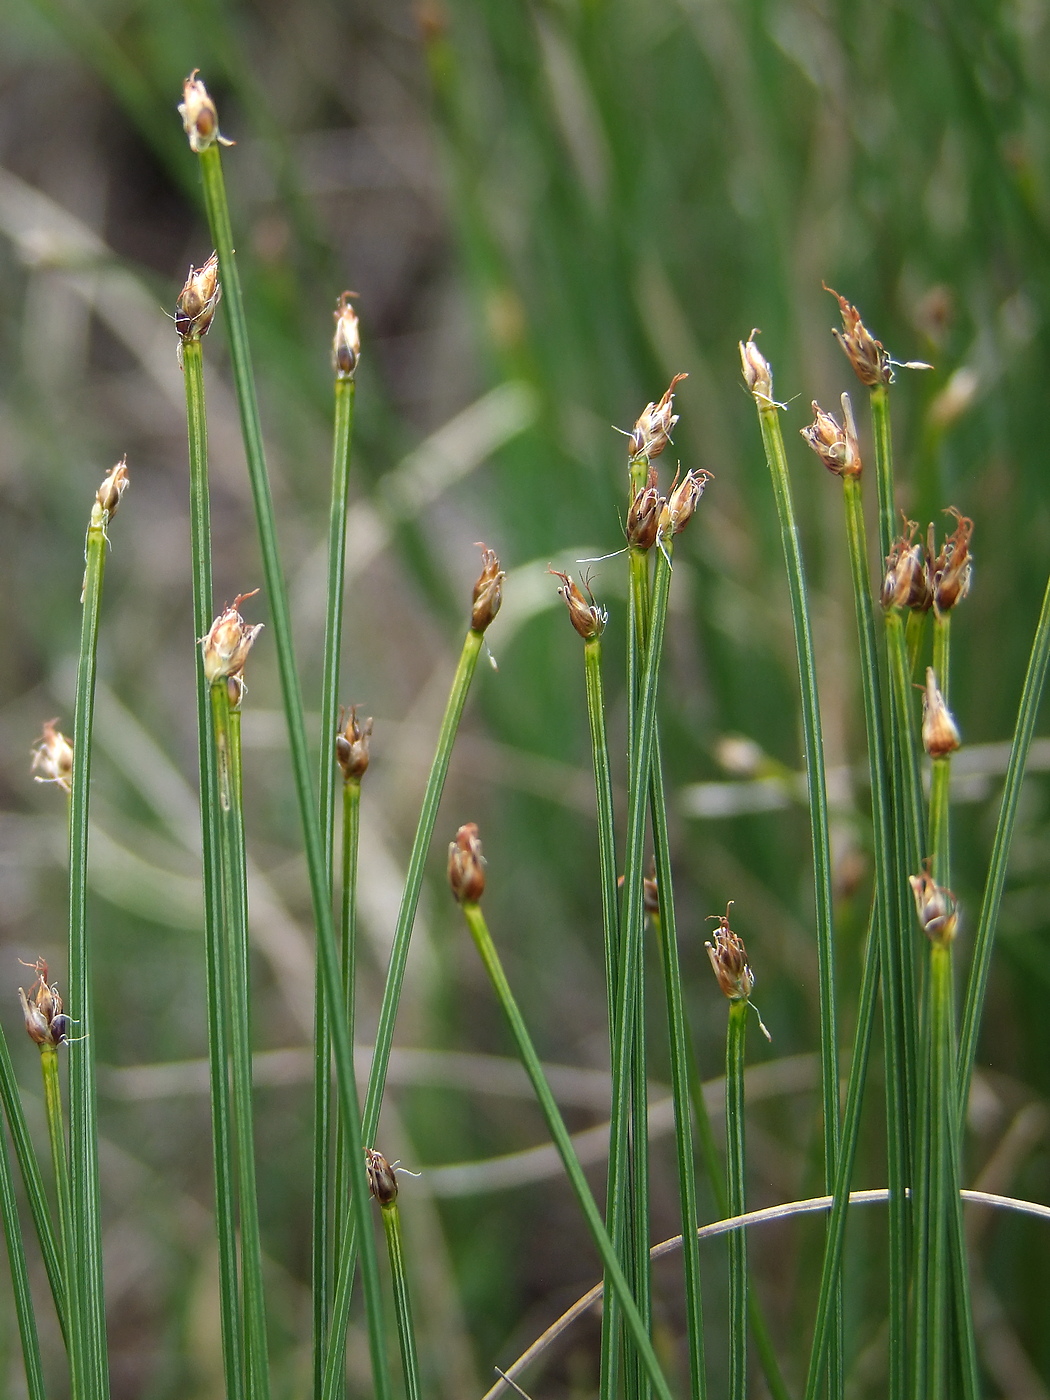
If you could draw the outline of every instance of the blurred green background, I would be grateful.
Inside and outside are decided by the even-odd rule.
[[[757,1206],[819,1191],[816,985],[807,825],[799,805],[757,810],[770,790],[748,780],[801,766],[793,652],[772,497],[735,344],[757,325],[776,376],[810,575],[835,823],[843,1042],[849,1033],[868,886],[868,826],[840,490],[795,438],[814,396],[830,407],[849,388],[867,430],[864,395],[829,334],[838,312],[821,279],[848,295],[896,358],[932,361],[932,373],[901,373],[893,398],[900,505],[923,524],[952,503],[974,518],[975,588],[955,619],[952,705],[966,741],[956,786],[957,892],[967,913],[978,904],[1020,684],[1050,560],[1050,495],[1045,426],[1050,347],[1050,17],[1035,0],[856,6],[825,0],[393,0],[383,6],[327,0],[6,0],[0,20],[0,932],[4,1017],[28,1094],[36,1095],[35,1054],[18,1029],[18,960],[44,954],[64,981],[64,802],[30,780],[27,755],[44,719],[70,716],[84,529],[101,474],[126,451],[133,484],[113,528],[103,630],[92,861],[114,1394],[162,1399],[220,1394],[205,1051],[184,420],[171,311],[188,266],[209,254],[193,162],[174,111],[186,72],[199,66],[235,144],[226,161],[308,709],[318,705],[329,452],[331,306],[344,286],[357,290],[365,344],[357,400],[344,694],[377,720],[364,804],[361,1042],[368,1044],[414,818],[484,541],[498,550],[510,577],[450,774],[409,972],[381,1148],[424,1174],[403,1189],[429,1391],[448,1400],[476,1393],[599,1274],[559,1171],[545,1156],[495,1161],[545,1140],[538,1114],[499,1058],[510,1050],[498,1014],[443,884],[443,844],[465,819],[480,822],[489,862],[488,915],[543,1056],[584,1072],[558,1082],[573,1128],[602,1123],[608,1106],[600,922],[580,650],[544,570],[619,549],[626,487],[621,429],[681,371],[676,457],[716,475],[677,554],[662,706],[689,1011],[705,1077],[720,1074],[725,1011],[702,952],[706,917],[734,898],[773,1047],[754,1036],[749,1195]],[[274,670],[264,635],[251,660],[245,716],[259,1082],[260,1188],[279,1396],[305,1395],[308,1375],[311,958],[308,904]],[[1050,895],[1049,740],[1035,743],[1003,913],[967,1144],[967,1183],[1046,1200]],[[975,1294],[990,1394],[1048,1395],[1050,1242],[1041,1226],[974,1216]],[[220,317],[208,344],[217,604],[261,582]],[[813,1220],[755,1236],[755,1277],[790,1382],[805,1365],[821,1234]],[[874,1210],[850,1226],[850,1394],[883,1393],[882,1217]],[[594,590],[612,612],[606,652],[614,762],[623,781],[623,560],[593,565]],[[582,1396],[596,1384],[596,1328],[582,1323],[529,1393]],[[712,1393],[724,1381],[724,1252],[705,1252]],[[667,1135],[654,1138],[654,1240],[676,1232],[676,1192]],[[679,1273],[673,1261],[658,1271],[660,1343],[677,1366]],[[874,1078],[857,1186],[882,1185],[882,1106]],[[0,1313],[4,1393],[23,1393],[13,1312]],[[651,1070],[658,1099],[667,1080],[657,995]],[[367,1390],[366,1347],[355,1331],[352,1372]]]

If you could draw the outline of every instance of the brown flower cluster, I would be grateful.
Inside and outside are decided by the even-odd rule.
[[[904,530],[894,543],[887,558],[882,593],[882,607],[904,607],[925,612],[932,606],[938,615],[948,612],[968,595],[972,579],[972,558],[969,547],[974,523],[952,506],[944,512],[954,517],[957,527],[944,541],[938,552],[935,547],[933,524],[928,525],[926,542],[916,538],[918,523],[904,519]]]

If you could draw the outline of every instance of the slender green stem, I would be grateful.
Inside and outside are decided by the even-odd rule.
[[[886,1072],[887,1149],[889,1201],[890,1294],[889,1391],[892,1400],[903,1400],[907,1374],[908,1217],[906,1195],[909,1173],[910,1149],[907,1128],[915,1098],[908,1056],[909,1025],[915,1016],[914,1007],[905,1008],[902,981],[902,942],[905,932],[894,928],[899,904],[893,877],[896,865],[890,821],[889,787],[882,719],[881,685],[877,662],[860,484],[856,477],[844,477],[843,482],[849,552],[857,615],[863,700],[872,794],[877,926],[879,930]]]
[[[663,776],[657,739],[651,772],[651,808],[660,913],[651,917],[660,950],[666,1002],[675,1121],[675,1137],[682,1230],[687,1332],[690,1373],[690,1393],[694,1400],[703,1400],[707,1392],[705,1367],[695,1164],[689,1089],[689,1045],[678,948]]]
[[[323,1360],[320,1394],[334,1396],[335,1388],[345,1373],[345,1341],[353,1279],[354,1231],[345,1209],[351,1193],[348,1139],[344,1124],[340,1120],[335,1136],[334,1209],[335,1229],[334,1242],[339,1284],[334,1290],[329,1353]],[[359,843],[361,782],[357,777],[344,782],[343,797],[341,912],[340,945],[344,1004],[350,1036],[353,1043],[355,1021],[356,952],[357,934],[357,874]]]
[[[94,1017],[91,978],[91,952],[87,927],[88,834],[91,748],[101,598],[106,556],[108,512],[95,502],[87,533],[82,624],[75,707],[73,772],[70,811],[69,1007],[81,1043],[70,1059],[70,1183],[74,1253],[67,1269],[67,1293],[71,1313],[79,1309],[83,1356],[82,1387],[86,1400],[105,1400],[109,1386],[101,1233]]]
[[[731,1216],[743,1215],[745,1208],[745,1148],[743,1071],[748,1002],[742,999],[730,1002],[727,1035],[726,1062],[726,1158],[728,1207]],[[742,1228],[730,1232],[728,1239],[729,1261],[729,1323],[730,1343],[729,1400],[746,1400],[747,1328],[747,1252],[746,1231]]]
[[[964,1121],[1000,904],[1005,881],[1019,797],[1050,658],[1050,584],[1048,580],[1024,681],[990,861],[974,943],[974,951],[966,992],[959,1051],[959,1122]]]
[[[81,1400],[85,1393],[84,1373],[87,1362],[84,1352],[83,1319],[80,1309],[80,1295],[73,1282],[74,1258],[77,1242],[72,1214],[73,1208],[69,1173],[66,1160],[65,1137],[57,1055],[54,1046],[41,1046],[40,1057],[44,1088],[45,1107],[55,1183],[58,1212],[59,1234],[62,1244],[62,1259],[67,1301],[67,1347],[70,1371],[70,1388],[72,1400]]]
[[[896,528],[892,450],[892,439],[889,408],[889,386],[883,382],[870,387],[870,405],[875,453],[879,525],[879,543],[881,556],[884,561],[890,552]]]
[[[880,971],[879,965],[880,949],[877,914],[873,907],[864,954],[855,1034],[843,1117],[841,1147],[833,1193],[834,1198],[828,1221],[815,1323],[805,1390],[805,1400],[817,1400],[829,1341],[829,1330],[836,1284],[840,1275],[851,1180],[859,1139],[860,1116],[867,1073]]]
[[[377,1130],[398,1005],[427,854],[456,735],[483,642],[483,634],[472,629],[468,631],[453,680],[425,792],[410,857],[392,945],[361,1126],[362,1142],[372,1146]],[[358,1229],[346,1232],[338,1254],[329,1348],[322,1390],[323,1400],[335,1400],[344,1367],[339,1363],[348,1324]],[[347,1154],[353,1155],[352,1143]]]
[[[368,1218],[369,1200],[363,1153],[358,1140],[361,1121],[348,1028],[340,1000],[340,978],[326,861],[311,779],[301,693],[296,670],[286,587],[278,549],[275,520],[265,462],[241,290],[218,145],[212,145],[199,154],[205,202],[219,264],[229,328],[231,357],[274,636],[299,814],[303,832],[319,958],[323,973],[340,1107],[350,1131],[352,1200],[362,1242],[362,1270],[370,1322],[369,1336],[374,1382],[378,1400],[389,1400],[389,1375],[381,1329],[371,1324],[380,1314],[379,1276],[374,1240],[362,1226]]]
[[[840,1135],[839,1083],[829,816],[819,696],[806,580],[777,405],[763,399],[756,399],[759,423],[777,508],[788,583],[799,680],[814,870],[815,927],[817,936],[825,1190],[834,1190]],[[843,1385],[841,1349],[841,1285],[835,1285],[833,1343],[829,1355],[829,1400],[841,1396]]]
[[[636,1305],[611,1240],[577,1157],[569,1134],[543,1072],[541,1064],[507,980],[479,905],[466,902],[462,907],[469,928],[514,1038],[521,1062],[529,1077],[545,1120],[606,1271],[606,1275],[617,1295],[625,1321],[654,1390],[661,1400],[671,1400],[671,1393],[655,1353],[648,1331]]]
[[[947,1220],[951,1209],[950,1184],[957,1176],[950,1163],[950,1135],[946,1132],[948,1117],[955,1110],[948,1097],[949,1069],[953,1048],[950,1043],[951,964],[949,948],[931,943],[929,969],[931,990],[930,1007],[930,1147],[929,1228],[926,1345],[929,1357],[926,1379],[920,1395],[931,1400],[941,1400],[945,1394],[949,1331],[946,1307],[947,1245]]]
[[[201,648],[196,646],[196,683],[201,810],[211,1114],[218,1253],[220,1321],[227,1400],[237,1400],[244,1395],[244,1379],[232,1135],[233,1110],[229,1078],[230,1028],[226,1010],[228,994],[224,965],[219,833],[220,802],[216,748]],[[207,433],[202,342],[186,341],[181,348],[187,411],[190,494],[191,561],[195,638],[205,637],[213,620],[213,600]]]
[[[689,1089],[700,1153],[719,1219],[725,1219],[729,1216],[724,1167],[708,1111],[691,1032],[687,1020],[685,1027]],[[758,1297],[754,1290],[748,1290],[748,1314],[752,1337],[764,1376],[773,1400],[791,1400],[782,1376]],[[662,938],[658,918],[653,922],[658,938]]]
[[[357,878],[360,824],[361,780],[352,776],[343,784],[340,933],[340,952],[343,999],[350,1034],[353,1041],[355,1024],[357,917]],[[336,1134],[335,1203],[335,1237],[337,1253],[347,1222],[345,1203],[349,1199],[350,1184],[345,1132],[340,1124]]]
[[[620,927],[621,931],[616,1013],[612,1037],[612,1102],[607,1217],[611,1238],[638,1262],[637,1240],[645,1230],[646,1262],[637,1283],[643,1297],[642,1316],[649,1311],[644,1300],[649,1276],[647,1200],[628,1202],[629,1184],[639,1181],[639,1167],[632,1172],[630,1147],[632,1121],[635,1127],[636,1156],[647,1152],[647,1125],[639,1129],[638,1114],[640,1110],[638,1080],[638,1009],[641,998],[644,862],[643,847],[651,762],[655,738],[656,698],[671,575],[670,551],[672,542],[669,537],[662,545],[657,562],[647,636],[644,636],[644,592],[637,584],[636,550],[632,554],[632,640],[644,638],[644,662],[637,674],[629,755],[628,814]]]
[[[408,1283],[405,1267],[398,1205],[395,1201],[381,1207],[382,1218],[391,1270],[401,1358],[404,1376],[406,1400],[420,1400],[421,1394],[418,1359]]]
[[[327,594],[322,687],[319,781],[319,818],[323,850],[328,864],[330,889],[334,832],[336,763],[333,749],[339,704],[340,653],[344,593],[347,503],[356,380],[337,376],[335,383],[332,480],[330,497]],[[315,995],[314,1170],[312,1222],[312,1295],[314,1396],[318,1398],[322,1384],[332,1276],[332,1205],[336,1200],[335,1219],[341,1218],[340,1197],[333,1197],[332,1152],[334,1119],[331,1068],[331,1045],[322,971],[317,969]]]
[[[220,778],[220,865],[223,903],[226,1009],[230,1030],[233,1130],[239,1218],[245,1366],[248,1395],[266,1400],[269,1394],[269,1370],[255,1163],[250,1014],[250,981],[239,709],[232,707],[225,677],[211,686],[211,705]]]
[[[601,671],[601,640],[597,636],[584,643],[584,663],[587,706],[596,797],[599,856],[609,1023],[613,1024],[618,960],[619,917],[612,786],[605,718],[604,692]]]
[[[695,1169],[690,1102],[690,1070],[692,1051],[685,1015],[678,946],[660,742],[656,732],[650,776],[650,805],[656,867],[659,910],[650,915],[660,952],[668,1019],[682,1228],[691,1393],[695,1400],[702,1400],[706,1393],[703,1327]],[[631,550],[632,650],[643,650],[647,640],[650,610],[648,561],[640,551]],[[637,674],[637,662],[631,669]]]
[[[891,608],[884,613],[885,628],[891,685],[891,706],[898,743],[895,753],[899,760],[903,791],[900,805],[902,838],[900,844],[905,866],[910,873],[918,872],[927,850],[919,753],[915,720],[915,692],[911,683],[911,669],[908,658],[903,615],[899,609]]]
[[[0,1026],[0,1094],[23,1184],[60,1326],[68,1346],[66,1296],[61,1256],[55,1234],[41,1171],[28,1129],[6,1037]]]
[[[412,848],[393,941],[376,1034],[375,1045],[362,1122],[363,1137],[368,1145],[373,1145],[379,1117],[393,1037],[393,1031],[425,865],[441,795],[457,731],[483,642],[483,634],[471,628],[467,634],[456,670],[422,804]]]
[[[9,1262],[13,1295],[25,1370],[27,1394],[30,1400],[44,1400],[45,1393],[38,1333],[10,1160],[6,1142],[0,1134],[0,1210]]]

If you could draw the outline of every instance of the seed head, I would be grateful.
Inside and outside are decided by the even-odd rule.
[[[469,823],[460,827],[453,842],[449,845],[448,874],[450,886],[455,897],[459,903],[477,903],[483,894],[485,886],[484,861],[477,824]]]
[[[774,403],[771,366],[758,349],[754,339],[759,332],[756,327],[751,333],[747,341],[739,343],[743,375],[748,388],[761,408]]]
[[[749,1000],[755,979],[748,963],[746,950],[741,938],[729,927],[729,911],[733,901],[729,901],[725,915],[710,916],[718,925],[714,934],[714,942],[704,943],[720,989],[730,1001]]]
[[[629,459],[634,460],[643,459],[650,461],[664,451],[671,438],[671,434],[679,416],[673,413],[673,398],[677,383],[686,378],[688,374],[681,373],[676,375],[658,403],[649,403],[629,435]]]
[[[125,456],[108,471],[96,495],[96,501],[108,520],[116,513],[121,498],[129,483],[129,479]]]
[[[207,635],[201,639],[205,677],[209,685],[228,678],[234,678],[239,682],[249,652],[264,624],[248,625],[239,613],[239,606],[247,599],[255,595],[259,590],[254,590],[238,597],[214,621]]]
[[[183,343],[200,340],[209,330],[222,293],[218,272],[218,255],[214,250],[205,263],[198,269],[191,264],[188,275],[176,304],[175,327]]]
[[[177,107],[192,151],[198,154],[217,141],[220,145],[229,146],[235,144],[220,134],[216,107],[203,82],[197,76],[199,70],[195,69],[184,82],[183,100]]]
[[[31,985],[28,995],[22,987],[18,989],[19,998],[23,1013],[27,1033],[38,1046],[55,1048],[66,1040],[70,1023],[69,1018],[62,1011],[63,1003],[56,984],[48,984],[48,968],[46,960],[39,958],[32,964],[22,964],[37,972],[37,980]]]
[[[915,901],[919,922],[923,931],[932,942],[940,946],[947,946],[953,941],[957,933],[959,916],[957,901],[951,891],[940,886],[932,879],[928,859],[920,875],[909,877]]]
[[[471,627],[475,631],[484,632],[498,613],[502,599],[502,583],[505,577],[505,572],[501,570],[499,559],[495,552],[479,542],[475,545],[482,550],[482,571],[475,584],[473,594]]]
[[[946,540],[931,567],[934,610],[939,614],[951,609],[968,594],[972,579],[972,559],[969,553],[969,545],[973,530],[973,521],[960,513],[953,505],[944,512],[954,517],[957,523],[956,529]]]
[[[817,402],[813,400],[814,423],[800,430],[805,440],[830,471],[843,477],[860,477],[862,470],[862,464],[854,419],[848,395],[843,394],[841,399],[843,411],[843,426],[830,414],[821,409]]]
[[[44,722],[41,736],[32,752],[31,772],[36,781],[43,783],[56,783],[69,793],[71,789],[73,765],[73,748],[69,741],[56,727],[59,720],[55,719]]]
[[[642,550],[649,550],[657,539],[660,518],[666,502],[659,491],[656,466],[649,465],[647,484],[636,492],[629,508],[626,529],[627,540],[630,547]]]
[[[359,723],[357,716],[357,706],[351,706],[344,725],[344,711],[340,716],[340,728],[335,741],[336,758],[341,768],[345,781],[360,780],[368,767],[370,759],[370,739],[373,729],[373,720],[370,716]]]
[[[678,483],[674,486],[661,511],[658,529],[658,534],[660,538],[681,533],[689,522],[702,495],[708,480],[713,479],[712,474],[705,470],[691,471]]]
[[[960,748],[959,731],[939,689],[935,672],[932,667],[927,667],[923,703],[922,736],[925,751],[932,759],[942,758]]]
[[[821,285],[838,300],[843,324],[842,331],[835,329],[833,333],[862,383],[870,387],[882,383],[890,384],[894,379],[891,358],[880,342],[875,339],[863,324],[856,308],[826,284]]]
[[[897,607],[925,611],[931,606],[933,599],[929,576],[928,557],[924,544],[914,539],[919,525],[902,517],[905,529],[901,535],[893,544],[887,559],[881,600],[884,608]]]
[[[332,356],[334,373],[338,380],[354,380],[360,355],[360,333],[358,317],[350,301],[357,293],[345,290],[338,299],[334,313],[335,327]]]
[[[568,574],[549,568],[548,572],[563,580],[562,586],[557,589],[558,593],[566,604],[572,624],[584,641],[600,637],[605,628],[608,618],[607,610],[596,604],[588,584],[584,579],[585,595]]]
[[[396,1166],[391,1164],[380,1152],[371,1148],[365,1148],[366,1169],[370,1193],[382,1206],[390,1205],[396,1200],[399,1189],[396,1174]]]

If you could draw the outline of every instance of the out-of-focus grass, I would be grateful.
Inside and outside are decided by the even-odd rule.
[[[18,956],[60,958],[62,837],[58,795],[30,784],[24,758],[42,719],[69,712],[84,520],[100,470],[127,450],[133,481],[114,541],[102,642],[102,676],[143,735],[111,708],[95,773],[99,1055],[114,1066],[195,1058],[205,1046],[193,811],[192,645],[182,410],[173,336],[163,319],[189,264],[209,252],[174,107],[184,74],[199,64],[238,145],[227,160],[308,699],[316,704],[323,591],[330,307],[345,285],[358,289],[365,336],[355,452],[359,539],[389,538],[351,580],[346,695],[376,715],[375,760],[364,795],[363,914],[372,948],[359,1027],[366,1038],[417,800],[482,537],[514,568],[618,549],[624,493],[621,428],[682,369],[677,455],[717,476],[675,560],[677,598],[663,698],[671,790],[721,777],[718,739],[741,732],[781,764],[800,767],[790,635],[771,498],[734,346],[758,323],[791,439],[812,396],[832,401],[853,379],[830,338],[836,285],[898,358],[932,360],[932,374],[902,374],[893,400],[901,506],[924,522],[952,503],[975,519],[975,586],[954,625],[953,708],[968,742],[1007,739],[1050,554],[1044,410],[1050,343],[1048,19],[1035,4],[856,8],[716,0],[450,0],[447,9],[359,6],[18,0],[0,18],[0,655],[0,949],[14,993]],[[514,626],[511,589],[455,760],[440,829],[479,819],[490,863],[489,917],[544,1055],[576,1065],[603,1066],[600,920],[593,827],[579,797],[587,747],[577,647],[560,614],[541,608]],[[111,1153],[108,1247],[117,1394],[214,1394],[206,1099],[187,1096],[102,1104]],[[458,1395],[511,1356],[597,1275],[560,1180],[430,1208],[424,1182],[403,1192],[407,1227],[428,1239],[422,1349],[435,1393]],[[734,897],[777,1057],[816,1049],[816,997],[805,823],[791,810],[702,821],[677,813],[674,833],[687,997],[705,1074],[719,1072],[721,1016],[702,950],[703,917]],[[1046,782],[1027,785],[980,1060],[997,1072],[980,1084],[967,1170],[995,1169],[995,1188],[1046,1198],[1047,827]],[[311,1018],[305,884],[264,632],[245,713],[250,849],[262,875],[255,893],[260,1047],[301,1045]],[[286,1394],[305,1383],[309,1128],[307,1090],[298,1083],[260,1090],[260,1192]],[[791,461],[814,597],[829,762],[856,761],[862,736],[837,494],[801,451]],[[405,1045],[505,1052],[497,1014],[439,884],[423,913],[398,1040]],[[396,1089],[383,1150],[424,1166],[510,1152],[542,1139],[538,1114],[523,1101],[422,1087]],[[986,1363],[1005,1392],[1032,1368],[1050,1385],[1050,1350],[1037,1308],[1050,1257],[1034,1233],[994,1221],[982,1236],[976,1298],[1001,1329]],[[763,1102],[749,1128],[749,1197],[760,1205],[816,1187],[819,1135],[816,1092]],[[259,582],[232,397],[216,384],[212,430],[218,602]],[[789,1376],[803,1364],[818,1253],[812,1223],[755,1241],[752,1258]],[[867,893],[867,821],[847,804],[837,820],[843,1019],[848,1028]],[[995,776],[979,801],[957,808],[957,895],[975,910],[995,814]],[[595,565],[595,591],[614,613],[607,651],[613,751],[622,753],[621,568]],[[849,1320],[858,1394],[879,1392],[877,1286]],[[422,442],[414,481],[478,464],[418,507],[382,482]],[[881,1268],[882,1234],[865,1222],[847,1268],[859,1288]],[[594,1380],[591,1333],[556,1364],[563,1394]],[[461,412],[508,378],[528,392],[499,400],[481,427]],[[878,1110],[873,1098],[861,1186],[882,1181]],[[675,1231],[670,1170],[657,1172],[654,1231]],[[710,1326],[718,1337],[721,1254],[711,1249]],[[214,378],[224,376],[221,331],[208,347]],[[144,734],[171,766],[131,751]]]

